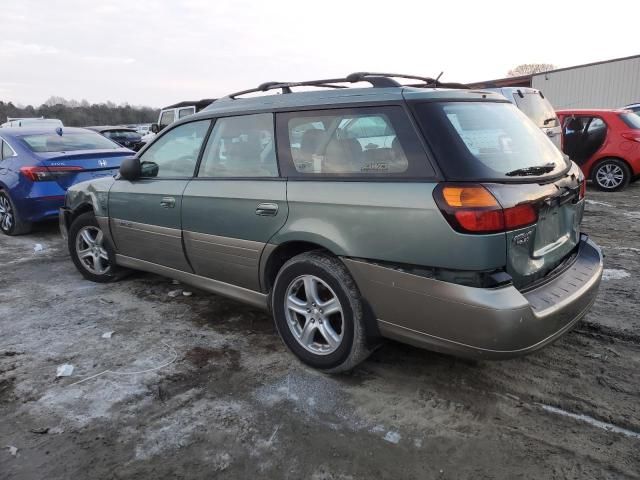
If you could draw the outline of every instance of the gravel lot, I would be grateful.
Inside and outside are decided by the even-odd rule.
[[[0,457],[0,478],[188,478],[395,479],[456,478],[640,478],[640,273],[640,181],[622,193],[604,194],[590,189],[584,228],[604,249],[606,274],[595,307],[576,328],[556,343],[528,357],[500,362],[470,362],[390,342],[350,375],[329,376],[304,368],[284,349],[267,314],[231,301],[198,291],[151,274],[137,274],[115,284],[99,285],[84,281],[73,266],[54,225],[44,226],[32,235],[14,238],[0,236],[0,443]],[[73,375],[56,379],[56,369],[65,363],[74,365]]]

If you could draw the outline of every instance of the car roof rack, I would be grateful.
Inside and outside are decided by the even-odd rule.
[[[383,88],[409,86],[412,87],[430,87],[434,88],[438,87],[447,88],[468,89],[468,86],[460,83],[439,82],[439,79],[442,73],[436,78],[426,77],[406,74],[388,73],[360,72],[355,72],[343,78],[335,78],[294,82],[281,82],[275,81],[262,83],[258,87],[240,91],[230,94],[223,98],[232,100],[247,94],[261,92],[266,92],[272,90],[281,90],[281,94],[286,94],[293,93],[292,88],[306,86],[337,89],[350,88],[340,83],[350,83],[367,82],[374,88]],[[395,78],[414,80],[419,80],[419,83],[413,83],[408,85],[399,83]]]

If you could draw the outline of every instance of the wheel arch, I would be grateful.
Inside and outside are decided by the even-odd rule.
[[[318,242],[302,240],[291,240],[275,245],[267,245],[260,261],[260,284],[263,292],[267,293],[271,291],[278,273],[282,266],[289,260],[299,254],[315,250],[320,250],[333,255],[338,256],[328,247]]]

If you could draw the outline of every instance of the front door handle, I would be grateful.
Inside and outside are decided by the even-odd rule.
[[[260,216],[273,216],[277,215],[278,211],[278,205],[274,203],[262,203],[257,206],[255,213]]]
[[[173,197],[163,197],[160,202],[160,205],[165,208],[174,208],[176,203],[175,198]]]

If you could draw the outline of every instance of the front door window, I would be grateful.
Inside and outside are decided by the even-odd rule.
[[[143,177],[166,178],[178,178],[193,177],[195,167],[202,144],[210,124],[210,120],[203,120],[180,125],[165,133],[144,152],[140,158]]]

